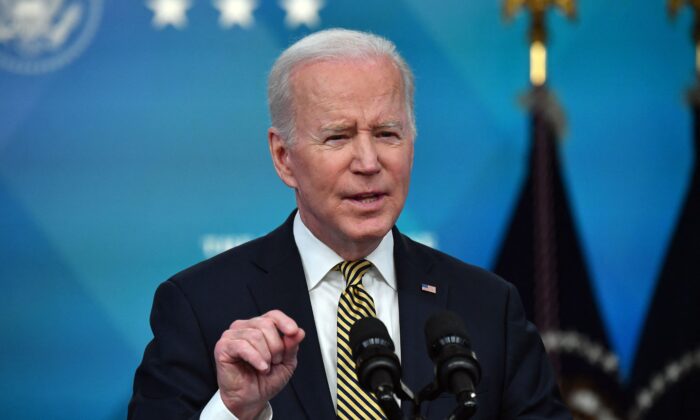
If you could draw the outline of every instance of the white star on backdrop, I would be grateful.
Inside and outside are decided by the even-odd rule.
[[[237,24],[244,28],[249,28],[254,22],[252,11],[256,9],[258,5],[256,0],[213,0],[214,7],[220,12],[219,23],[223,28],[230,28]]]
[[[316,27],[320,22],[319,11],[323,6],[323,0],[282,0],[281,7],[286,11],[285,22],[290,28],[295,28],[302,24],[306,25],[309,28]]]
[[[187,25],[187,18],[186,13],[189,8],[191,8],[191,0],[147,0],[147,7],[155,13],[151,24],[160,29],[170,25],[176,28],[181,29]]]

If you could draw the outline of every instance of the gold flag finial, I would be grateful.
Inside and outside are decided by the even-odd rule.
[[[555,7],[560,9],[568,18],[572,19],[576,17],[576,5],[575,0],[504,0],[504,15],[507,20],[511,20],[522,7],[530,10],[532,16],[530,34],[530,77],[531,83],[535,86],[542,86],[546,81],[546,40],[547,36],[545,22],[545,14],[550,7]]]
[[[674,18],[686,2],[697,12],[700,10],[700,0],[668,0],[668,6],[669,14]]]
[[[695,62],[696,60],[696,73],[699,79],[700,77],[700,0],[668,0],[668,11],[671,18],[675,18],[686,2],[693,9],[695,16],[695,20],[692,32],[692,37],[695,45],[696,55]]]

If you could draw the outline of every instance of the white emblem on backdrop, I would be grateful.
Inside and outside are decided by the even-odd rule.
[[[165,28],[166,26],[170,25],[178,29],[184,28],[187,24],[187,18],[186,11],[192,7],[191,0],[148,0],[146,4],[149,9],[153,11],[154,14],[152,22],[153,26],[159,29]]]
[[[243,28],[250,28],[254,22],[253,12],[257,7],[258,5],[256,0],[214,0],[213,5],[220,13],[219,22],[220,26],[227,29],[237,25],[241,26]]]
[[[255,235],[243,233],[244,234],[206,234],[201,237],[200,242],[202,252],[205,258],[209,258],[249,241],[255,238]]]
[[[0,68],[23,74],[37,74],[55,70],[66,65],[84,51],[96,32],[102,14],[102,0],[0,0]]]
[[[322,0],[282,0],[281,7],[286,11],[285,22],[289,28],[295,28],[303,24],[310,28],[318,26],[320,22],[319,11],[324,5]]]
[[[153,13],[152,25],[159,30],[169,26],[182,30],[187,24],[187,12],[193,5],[192,0],[145,0],[146,5]],[[222,28],[227,29],[237,25],[245,29],[252,27],[255,20],[253,14],[259,4],[259,0],[212,0],[211,5],[219,11],[219,23]],[[324,0],[280,0],[279,6],[285,11],[285,23],[291,30],[303,25],[313,29],[320,24],[319,10],[323,8]]]

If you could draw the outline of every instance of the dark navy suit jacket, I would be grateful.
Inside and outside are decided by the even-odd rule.
[[[288,385],[270,401],[276,419],[333,419],[335,414],[324,370],[307,287],[300,257],[292,233],[293,214],[282,226],[265,236],[223,253],[183,271],[160,285],[156,292],[150,320],[154,335],[136,372],[132,399],[129,406],[129,419],[179,419],[196,418],[218,388],[213,353],[216,342],[234,320],[254,317],[273,309],[279,309],[295,320],[307,332],[298,354],[298,366]],[[394,252],[399,300],[403,378],[405,383],[416,392],[433,379],[433,367],[426,350],[423,327],[427,318],[438,310],[449,309],[461,314],[482,369],[482,378],[477,388],[478,411],[473,419],[503,419],[572,418],[560,399],[556,381],[539,336],[532,324],[526,321],[520,298],[512,285],[494,275],[413,241],[394,228]],[[455,405],[454,397],[445,395],[424,406],[424,415],[431,419],[444,419]],[[421,283],[436,285],[437,292],[433,294],[421,290]]]

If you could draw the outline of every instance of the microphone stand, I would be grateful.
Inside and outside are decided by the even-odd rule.
[[[435,400],[442,392],[442,388],[436,379],[427,385],[416,396],[412,391],[401,379],[398,383],[399,387],[395,389],[394,384],[387,380],[383,380],[371,387],[375,389],[374,393],[377,399],[378,404],[388,420],[400,420],[404,419],[402,411],[397,402],[397,399],[406,402],[411,402],[412,406],[411,414],[409,418],[412,420],[425,420],[421,413],[421,406],[424,401],[430,401]],[[477,407],[476,393],[473,391],[462,391],[456,395],[457,405],[446,419],[448,420],[466,420],[472,417],[476,411]]]
[[[415,412],[415,408],[417,404],[416,398],[410,388],[401,381],[399,380],[400,388],[396,390],[390,385],[387,386],[383,385],[378,387],[375,394],[380,407],[389,420],[400,420],[404,419],[402,411],[397,403],[396,398],[398,398],[402,401],[411,402]],[[423,417],[414,417],[414,420],[419,420]]]
[[[402,412],[397,403],[394,397],[393,390],[382,387],[377,391],[376,395],[378,404],[386,416],[388,420],[402,420]]]
[[[457,396],[457,400],[458,404],[448,418],[448,420],[458,420],[469,419],[476,412],[477,406],[476,396],[475,392],[462,392]]]
[[[473,392],[461,392],[457,397],[457,405],[450,415],[447,418],[447,420],[466,420],[472,417],[476,411],[477,407],[476,394]],[[418,395],[414,402],[412,416],[414,420],[423,420],[423,418],[420,411],[421,405],[424,401],[431,401],[435,399],[440,395],[442,391],[436,380],[423,388]]]

